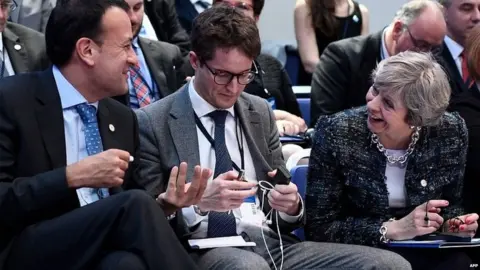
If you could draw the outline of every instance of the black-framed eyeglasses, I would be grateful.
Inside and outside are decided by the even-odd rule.
[[[420,40],[414,37],[409,29],[409,28],[410,27],[406,26],[407,31],[414,46],[416,50],[423,52],[431,52],[431,53],[436,55],[441,53],[442,49],[442,46],[437,45],[433,45],[423,40]]]
[[[237,77],[237,82],[242,85],[246,85],[251,82],[255,78],[256,72],[251,70],[243,73],[237,74],[232,73],[227,71],[221,71],[212,69],[206,62],[202,61],[202,62],[212,74],[214,77],[214,82],[219,85],[226,85],[230,83],[233,79],[235,77]]]
[[[5,1],[0,1],[0,7],[2,11],[6,11],[8,10],[10,12],[14,11],[18,6],[18,5],[15,0],[3,0]]]

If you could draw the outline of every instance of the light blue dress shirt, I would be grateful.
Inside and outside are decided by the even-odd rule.
[[[53,74],[60,97],[63,112],[66,149],[66,157],[67,165],[75,163],[89,156],[86,147],[84,131],[85,128],[82,120],[75,107],[76,105],[88,102],[61,73],[57,66],[52,67]],[[97,201],[99,198],[92,188],[81,188],[76,190],[81,206]],[[95,106],[98,110],[98,102],[89,104]]]

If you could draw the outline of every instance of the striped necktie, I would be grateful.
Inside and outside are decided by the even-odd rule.
[[[210,113],[209,115],[215,122],[214,140],[215,158],[216,158],[214,174],[214,179],[219,175],[232,169],[232,162],[225,141],[225,124],[228,111],[222,110],[217,110]],[[236,230],[236,219],[232,212],[218,212],[210,211],[208,218],[208,222],[207,237],[220,237],[233,236],[237,235]]]

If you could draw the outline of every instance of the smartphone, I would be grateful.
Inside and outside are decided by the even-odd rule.
[[[271,177],[271,181],[274,186],[278,184],[283,185],[287,185],[289,184],[291,179],[290,174],[286,168],[284,167],[278,167],[277,170],[276,174],[272,179]]]

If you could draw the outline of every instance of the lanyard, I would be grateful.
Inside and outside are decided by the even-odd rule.
[[[0,73],[1,72],[0,76],[1,76],[0,78],[3,78],[4,77],[5,67],[5,47],[3,47],[2,50],[2,62],[1,69]]]
[[[244,169],[244,159],[243,140],[243,136],[242,132],[241,127],[238,123],[238,119],[239,118],[235,117],[235,130],[237,142],[237,146],[238,146],[241,157],[241,167],[238,166],[235,162],[231,161],[232,163],[233,168],[239,172],[240,172],[240,170]],[[215,141],[207,131],[204,126],[195,112],[194,111],[195,121],[197,126],[203,134],[205,137],[210,143],[213,149],[215,149]],[[238,135],[238,131],[240,128],[240,137],[241,135],[240,141],[242,142],[239,142]]]

